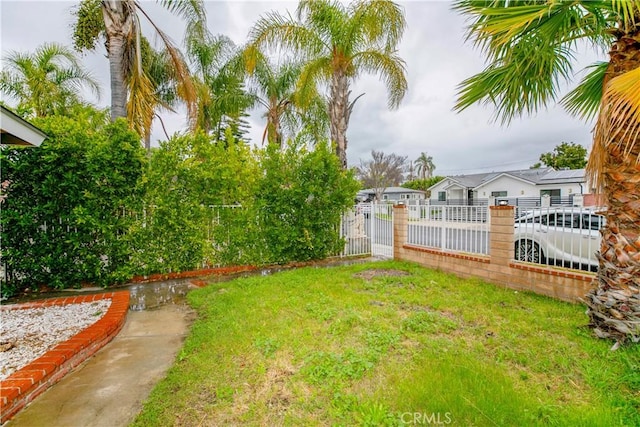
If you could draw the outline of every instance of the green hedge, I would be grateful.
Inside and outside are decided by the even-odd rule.
[[[325,258],[338,252],[343,244],[338,231],[341,213],[352,205],[358,185],[350,171],[343,171],[327,143],[317,143],[312,151],[291,144],[284,152],[271,147],[263,150],[252,150],[229,135],[225,141],[217,141],[207,134],[176,135],[146,156],[136,133],[129,131],[124,121],[109,123],[106,113],[83,107],[72,117],[53,117],[39,120],[36,124],[50,136],[40,148],[3,148],[2,153],[2,182],[7,183],[1,216],[2,260],[7,274],[0,291],[4,298],[23,289],[47,285],[56,288],[76,287],[86,283],[107,285],[126,281],[134,275],[183,271],[207,266],[248,264],[259,265]]]

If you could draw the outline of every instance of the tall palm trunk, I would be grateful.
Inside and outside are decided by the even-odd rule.
[[[270,106],[268,110],[267,117],[267,137],[268,143],[278,146],[282,151],[283,147],[283,142],[282,138],[280,121],[281,109],[277,99],[271,97],[270,102]]]
[[[605,213],[607,224],[603,230],[599,259],[599,270],[592,290],[587,296],[588,314],[598,336],[622,341],[628,338],[636,342],[640,341],[640,190],[640,164],[637,160],[640,156],[640,134],[626,131],[638,125],[628,122],[625,127],[619,127],[603,151],[601,173],[602,184],[605,189],[607,209]],[[640,26],[636,26],[635,34],[621,36],[610,51],[610,62],[605,80],[605,84],[613,78],[626,72],[640,67]],[[598,126],[612,124],[615,119],[610,109],[605,108],[600,110],[605,116],[599,118]],[[598,134],[596,130],[596,143],[598,143]],[[631,150],[624,149],[632,146]]]
[[[124,63],[126,45],[128,36],[132,31],[134,23],[134,12],[130,1],[114,0],[102,0],[102,8],[106,31],[107,39],[106,43],[107,47],[110,70],[111,104],[111,116],[112,120],[122,117],[127,118],[127,88],[125,80]]]
[[[330,88],[329,113],[331,141],[336,144],[336,154],[341,164],[343,169],[347,169],[347,157],[346,153],[347,147],[347,138],[346,134],[350,112],[348,104],[349,90],[348,80],[346,74],[341,70],[336,70],[332,77]]]

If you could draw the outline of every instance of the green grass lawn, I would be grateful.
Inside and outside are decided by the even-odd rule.
[[[583,306],[560,302],[541,296],[504,289],[476,280],[465,280],[410,264],[389,261],[338,267],[307,268],[213,284],[188,294],[189,303],[197,310],[198,318],[168,375],[155,388],[133,425],[262,425],[436,425],[514,426],[533,425],[591,426],[640,425],[640,345],[609,351],[612,343],[592,338]]]

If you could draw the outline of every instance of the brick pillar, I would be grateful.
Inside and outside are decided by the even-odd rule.
[[[399,260],[402,247],[406,244],[407,240],[408,222],[408,214],[407,207],[403,204],[393,205],[393,227],[394,259]]]
[[[508,266],[510,261],[514,259],[514,206],[490,206],[490,235],[489,252],[491,264],[502,265]]]

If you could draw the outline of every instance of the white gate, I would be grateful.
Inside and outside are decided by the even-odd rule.
[[[369,255],[378,257],[393,258],[393,206],[389,204],[365,203],[360,203],[354,207],[351,211],[344,214],[341,227],[341,236],[345,238],[345,248],[342,255],[347,256]]]

